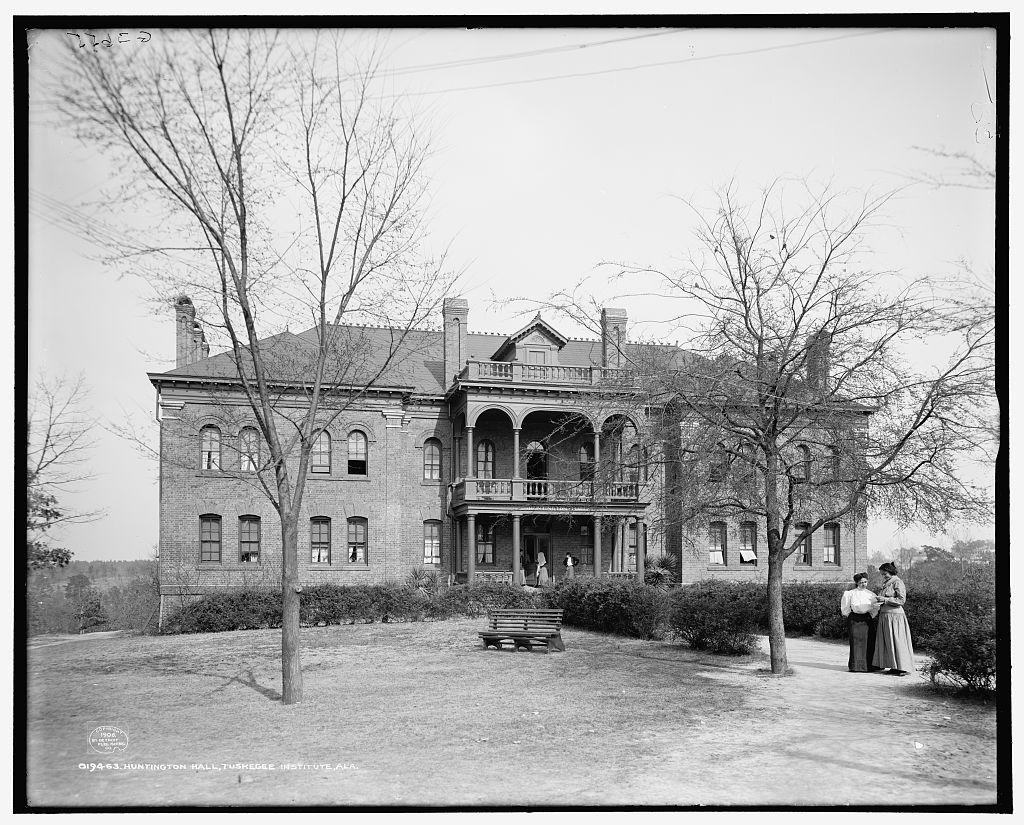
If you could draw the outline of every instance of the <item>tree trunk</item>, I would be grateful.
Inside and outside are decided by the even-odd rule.
[[[786,675],[788,666],[782,596],[782,577],[784,557],[781,552],[781,547],[773,547],[769,549],[768,583],[768,609],[771,668],[773,675]]]
[[[297,560],[297,520],[290,515],[282,518],[282,549],[283,553],[282,576],[282,702],[286,705],[302,702],[303,688],[300,655],[300,597],[298,585]]]

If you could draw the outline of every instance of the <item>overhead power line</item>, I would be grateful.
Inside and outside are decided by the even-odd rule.
[[[770,46],[744,50],[633,65],[629,66],[524,79],[428,91],[396,93],[382,96],[392,98],[432,95],[536,83],[558,80],[588,77],[645,69],[751,55],[821,44],[855,38],[881,35],[891,33],[898,29],[889,29],[861,32],[774,46]]]
[[[480,65],[487,63],[532,57],[578,50],[649,38],[681,33],[689,29],[672,29],[598,41],[592,41],[534,50],[435,63],[408,66],[382,72],[383,75],[401,75],[436,70]]]

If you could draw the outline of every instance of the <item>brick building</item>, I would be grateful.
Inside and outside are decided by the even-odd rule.
[[[452,298],[445,302],[442,331],[410,331],[400,351],[356,405],[344,410],[319,437],[309,470],[299,536],[299,573],[303,584],[375,582],[403,578],[415,567],[438,569],[455,579],[529,580],[543,552],[553,579],[561,578],[566,552],[579,558],[583,574],[642,576],[645,558],[665,552],[677,558],[684,579],[765,577],[768,565],[757,556],[765,527],[754,519],[715,520],[684,532],[665,505],[665,462],[651,456],[677,447],[645,443],[646,424],[629,406],[629,377],[625,311],[607,308],[601,312],[601,340],[568,339],[539,316],[512,335],[468,332],[468,302]],[[259,487],[258,471],[266,457],[229,353],[212,356],[189,299],[177,303],[177,367],[148,377],[158,390],[160,429],[160,574],[162,595],[176,597],[224,586],[279,583],[281,539],[276,511]],[[806,558],[796,553],[788,561],[787,579],[846,580],[866,558],[866,522],[856,519],[824,528],[811,537]],[[371,359],[392,344],[391,330],[348,326],[345,335]],[[274,336],[274,353],[300,352],[314,331]]]

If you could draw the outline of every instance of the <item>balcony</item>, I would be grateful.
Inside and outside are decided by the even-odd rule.
[[[636,502],[639,497],[639,484],[635,482],[528,479],[462,479],[454,485],[452,500],[453,506],[466,501],[517,502],[592,503]]]
[[[512,362],[469,360],[458,376],[460,380],[508,384],[533,384],[567,386],[589,386],[611,383],[626,384],[633,385],[637,378],[629,370],[618,368],[525,364],[520,362]]]

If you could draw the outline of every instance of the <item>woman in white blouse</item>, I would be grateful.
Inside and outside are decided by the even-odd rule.
[[[867,672],[879,669],[873,665],[876,628],[875,618],[879,610],[880,604],[877,596],[867,587],[868,577],[866,573],[859,573],[854,576],[855,588],[844,592],[841,601],[841,612],[848,620],[848,628],[850,649],[848,667],[850,672]]]

